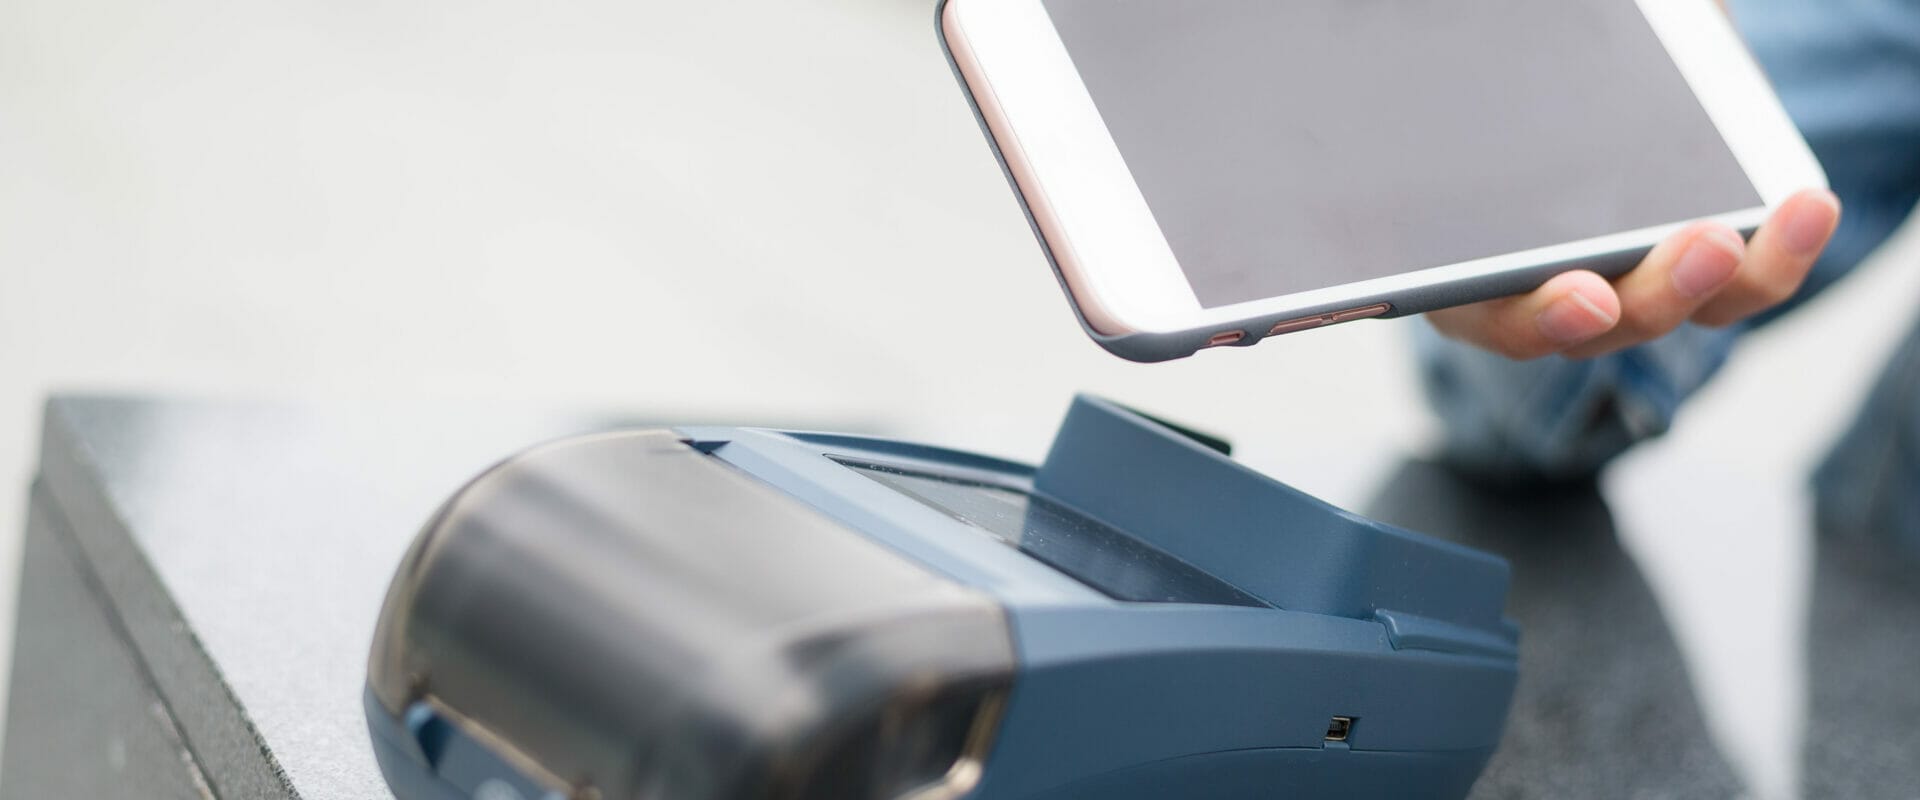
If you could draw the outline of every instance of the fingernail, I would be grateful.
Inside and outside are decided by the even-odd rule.
[[[1672,272],[1672,281],[1677,291],[1686,298],[1699,298],[1723,286],[1734,277],[1744,251],[1744,243],[1734,232],[1723,229],[1712,229],[1697,236],[1679,258]]]
[[[1812,199],[1796,202],[1791,213],[1780,221],[1780,241],[1783,248],[1797,255],[1809,255],[1816,252],[1824,246],[1836,222],[1840,209],[1837,198],[1829,192],[1820,192],[1812,195]]]
[[[1543,336],[1559,345],[1571,345],[1591,339],[1611,329],[1617,321],[1592,301],[1577,292],[1570,292],[1551,303],[1541,311],[1536,320],[1537,328]]]

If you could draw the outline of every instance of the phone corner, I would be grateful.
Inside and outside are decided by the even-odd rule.
[[[1083,322],[1083,329],[1094,342],[1109,353],[1131,362],[1145,364],[1173,361],[1191,356],[1201,348],[1174,334],[1137,333],[1115,334],[1102,333]]]
[[[950,60],[952,47],[950,9],[953,0],[936,0],[933,4],[933,12],[934,30],[942,48],[948,52]]]

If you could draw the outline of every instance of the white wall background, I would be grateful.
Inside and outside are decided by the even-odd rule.
[[[235,0],[6,0],[0,3],[0,521],[0,575],[13,573],[40,401],[51,390],[99,390],[300,398],[374,410],[390,399],[512,409],[540,405],[722,420],[773,415],[862,420],[912,437],[1035,458],[1072,391],[1096,390],[1233,436],[1248,461],[1302,487],[1351,505],[1432,430],[1415,396],[1402,322],[1357,324],[1155,367],[1126,364],[1099,351],[1078,331],[937,49],[930,2],[895,0],[508,3],[501,0],[247,3]],[[1609,477],[1630,537],[1675,614],[1717,727],[1764,796],[1784,796],[1793,782],[1798,588],[1804,557],[1802,474],[1910,313],[1920,247],[1911,244],[1856,285],[1754,343],[1672,439],[1640,454]],[[1713,620],[1734,605],[1770,611],[1739,632]],[[0,618],[11,618],[12,583],[0,580]]]

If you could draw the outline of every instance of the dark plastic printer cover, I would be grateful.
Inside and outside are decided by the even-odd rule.
[[[437,514],[407,557],[386,601],[370,664],[371,699],[395,718],[430,710],[563,796],[607,798],[869,797],[910,793],[929,798],[952,796],[970,789],[1015,666],[1005,615],[990,599],[937,576],[702,453],[666,431],[580,438],[525,454],[479,477]]]

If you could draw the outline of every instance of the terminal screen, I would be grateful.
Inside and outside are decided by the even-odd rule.
[[[894,490],[967,525],[993,539],[1014,548],[1111,597],[1124,601],[1255,606],[1265,606],[1259,600],[1199,569],[1099,521],[1044,497],[1011,488],[855,460],[838,458],[839,462]]]

